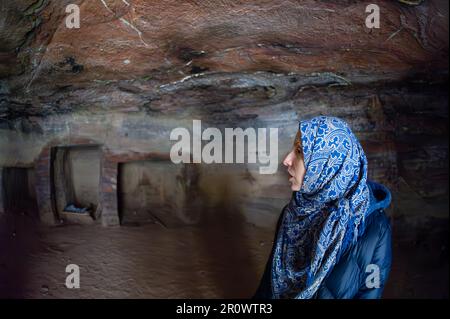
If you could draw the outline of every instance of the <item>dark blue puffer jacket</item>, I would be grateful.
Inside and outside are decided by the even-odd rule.
[[[391,229],[389,220],[385,214],[384,210],[388,207],[391,201],[391,195],[388,189],[384,185],[369,181],[368,184],[371,191],[371,204],[364,225],[360,231],[360,235],[356,243],[349,246],[342,254],[338,262],[325,279],[314,298],[323,299],[372,299],[381,298],[382,293],[391,268],[392,257],[391,246]],[[271,278],[271,263],[273,255],[271,254],[259,287],[254,298],[272,299]],[[371,281],[375,273],[373,267],[368,265],[375,265],[377,273],[379,269],[379,284],[378,288],[368,288],[366,284],[366,280]],[[281,220],[278,221],[277,230],[278,230]]]

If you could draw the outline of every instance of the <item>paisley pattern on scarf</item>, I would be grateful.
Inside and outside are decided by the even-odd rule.
[[[300,123],[299,128],[301,132],[306,173],[300,191],[294,192],[291,201],[284,209],[281,225],[274,246],[274,253],[272,263],[272,293],[275,298],[291,298],[306,299],[313,298],[321,283],[337,262],[340,255],[351,242],[357,239],[359,226],[363,221],[369,206],[370,196],[367,180],[367,160],[359,141],[345,122],[337,118],[321,116]]]

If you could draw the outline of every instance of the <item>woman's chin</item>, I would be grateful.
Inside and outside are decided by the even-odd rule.
[[[298,185],[294,183],[294,184],[291,185],[291,190],[294,191],[299,191],[301,187]]]

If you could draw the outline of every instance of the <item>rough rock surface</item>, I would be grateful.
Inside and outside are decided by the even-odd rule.
[[[136,107],[145,107],[145,102],[166,95],[160,86],[166,84],[172,85],[174,91],[186,88],[173,82],[196,76],[189,81],[191,89],[212,86],[221,91],[222,95],[234,95],[245,89],[254,88],[256,92],[247,94],[273,104],[269,96],[258,96],[258,86],[287,85],[300,76],[300,83],[293,87],[316,86],[317,81],[304,76],[316,73],[323,78],[322,83],[346,82],[355,84],[394,81],[431,76],[434,80],[446,78],[448,63],[448,3],[444,1],[428,1],[417,7],[406,6],[393,1],[381,1],[381,29],[368,29],[365,25],[365,4],[355,1],[257,1],[126,1],[116,0],[76,1],[22,0],[18,1],[2,1],[1,22],[1,76],[17,75],[2,84],[3,103],[0,118],[14,117],[15,110],[19,109],[22,114],[43,114],[73,110],[84,105],[91,109],[101,105],[108,108],[128,107],[131,103]],[[68,29],[65,24],[65,6],[70,3],[79,3],[81,24],[79,29]],[[268,79],[262,84],[253,77],[256,72],[269,72],[273,74],[293,74],[283,79]],[[233,79],[241,78],[243,72],[250,75],[244,88],[233,88]],[[106,91],[115,90],[116,94],[105,95]],[[169,107],[173,99],[160,107]],[[209,93],[196,90],[198,94]]]

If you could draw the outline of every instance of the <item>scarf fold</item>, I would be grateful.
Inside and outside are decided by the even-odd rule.
[[[367,160],[359,141],[344,121],[337,118],[322,116],[300,122],[299,127],[302,137],[303,152],[306,171],[300,191],[294,192],[291,200],[284,210],[282,220],[275,243],[272,264],[272,293],[275,298],[288,298],[307,299],[312,298],[327,275],[338,261],[341,252],[353,241],[357,240],[359,225],[363,222],[370,203],[370,196],[367,181]]]

